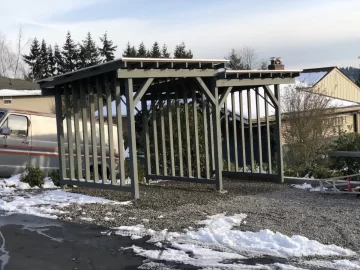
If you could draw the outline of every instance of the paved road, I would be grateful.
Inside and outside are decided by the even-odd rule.
[[[33,216],[19,215],[12,215],[10,216],[0,216],[0,260],[1,270],[37,269],[38,270],[94,269],[98,270],[103,269],[136,269],[143,264],[144,258],[137,256],[130,250],[121,250],[122,247],[128,247],[134,244],[139,245],[146,245],[145,240],[138,240],[134,241],[129,238],[114,235],[108,236],[102,236],[101,233],[105,229],[99,227],[75,224],[56,220],[50,220]]]

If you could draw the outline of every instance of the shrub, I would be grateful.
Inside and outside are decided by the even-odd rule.
[[[331,143],[331,151],[360,151],[360,134],[356,133],[347,133],[343,132]],[[355,174],[359,173],[360,169],[360,158],[344,157],[331,157],[332,164],[332,168],[340,172],[344,175]]]
[[[54,170],[50,172],[48,176],[50,177],[54,184],[54,185],[59,186],[60,186],[60,174],[59,170]]]
[[[44,174],[42,170],[39,167],[27,166],[25,170],[21,175],[20,181],[26,183],[27,183],[32,187],[36,186],[41,187],[44,183]]]
[[[144,183],[145,181],[145,167],[143,163],[139,160],[137,161],[138,169],[138,179],[139,183]],[[127,159],[125,159],[125,175],[126,179],[128,177],[132,178],[130,176],[130,161]]]

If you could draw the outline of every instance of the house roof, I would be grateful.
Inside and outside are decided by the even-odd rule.
[[[322,79],[334,69],[338,67],[321,67],[323,68],[319,68],[305,69],[301,72],[299,77],[296,78],[296,83],[301,87],[307,88],[308,87],[313,87],[317,85]]]
[[[38,84],[28,81],[20,79],[14,79],[6,77],[0,76],[0,91],[1,89],[14,90],[40,90],[40,86]]]
[[[41,90],[22,90],[4,89],[0,89],[0,97],[4,97],[21,96],[41,96]]]

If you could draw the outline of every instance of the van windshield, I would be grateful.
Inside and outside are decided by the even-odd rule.
[[[2,120],[2,119],[5,114],[5,112],[4,111],[0,111],[0,120]]]

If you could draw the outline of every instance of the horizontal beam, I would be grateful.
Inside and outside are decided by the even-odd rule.
[[[219,87],[233,87],[240,86],[238,87],[245,86],[251,86],[255,87],[258,86],[280,84],[294,84],[295,82],[295,78],[271,78],[263,79],[260,78],[256,79],[218,79],[216,82],[216,86]]]
[[[154,180],[168,180],[172,181],[189,182],[199,183],[210,184],[216,184],[216,181],[214,180],[202,178],[192,178],[176,176],[169,176],[153,175],[149,175],[148,178]]]
[[[132,190],[131,186],[130,185],[124,186],[108,184],[99,183],[91,182],[87,181],[89,182],[75,180],[71,180],[64,178],[62,183],[67,185],[71,185],[82,186],[93,188],[107,189],[114,190],[118,190],[131,192]]]
[[[134,105],[136,105],[140,100],[147,90],[151,84],[153,82],[154,78],[150,78],[145,82],[144,83],[136,93],[134,97]]]
[[[198,69],[181,69],[177,70],[173,69],[167,69],[163,70],[159,69],[152,69],[148,70],[140,69],[131,70],[123,69],[118,69],[118,78],[124,78],[122,79],[131,78],[172,78],[195,77],[212,77],[217,74],[217,70],[211,69],[204,69],[206,70]]]

